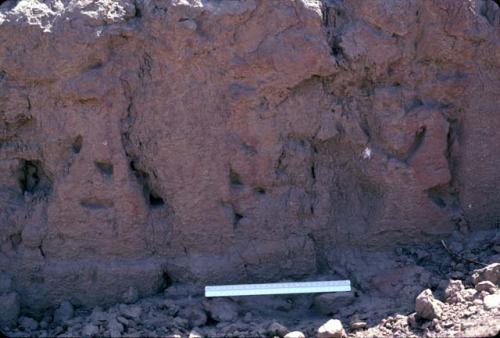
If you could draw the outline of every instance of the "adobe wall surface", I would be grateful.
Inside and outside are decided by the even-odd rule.
[[[132,284],[144,295],[153,293],[170,279],[186,282],[272,281],[287,277],[296,278],[335,268],[335,252],[345,247],[387,248],[397,243],[432,240],[449,234],[458,227],[493,228],[500,222],[500,114],[500,9],[494,0],[171,0],[167,1],[137,0],[55,0],[45,1],[11,0],[0,3],[0,270],[12,275],[24,306],[42,308],[70,298],[74,304],[92,305],[112,302]]]

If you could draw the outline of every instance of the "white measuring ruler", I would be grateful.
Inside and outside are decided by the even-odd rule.
[[[205,286],[205,297],[216,297],[239,296],[264,295],[287,294],[310,293],[325,293],[351,291],[351,285],[350,280],[342,280],[338,281],[329,281],[307,282],[278,283],[258,284],[225,285],[215,286]]]

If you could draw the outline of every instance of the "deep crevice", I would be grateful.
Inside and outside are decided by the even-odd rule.
[[[142,12],[139,6],[137,1],[134,1],[134,5],[135,13],[134,18],[139,19],[142,17]]]
[[[338,25],[339,18],[343,16],[344,14],[341,10],[333,7],[325,1],[323,1],[321,11],[322,9],[322,23],[326,30],[327,36],[327,41],[330,48],[330,54],[336,58],[334,59],[340,60],[344,58],[344,50],[340,45],[341,39],[337,33],[339,29]]]
[[[40,246],[39,244],[38,248],[40,253],[43,258],[44,258],[46,257],[44,251],[41,244]]]
[[[432,188],[431,188],[426,191],[427,195],[432,201],[434,204],[441,208],[443,208],[447,207],[446,194],[446,192],[444,188],[440,187],[434,187]]]
[[[426,131],[426,126],[421,126],[417,131],[415,134],[415,138],[413,144],[411,145],[406,157],[403,161],[407,163],[416,153],[422,144],[425,137]]]
[[[162,207],[165,206],[165,202],[163,198],[158,192],[153,189],[151,183],[150,179],[150,175],[146,172],[138,168],[135,161],[131,159],[130,164],[130,168],[143,188],[143,193],[148,205],[152,208]]]

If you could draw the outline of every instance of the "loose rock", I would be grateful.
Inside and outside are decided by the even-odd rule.
[[[305,335],[300,331],[293,331],[288,333],[283,337],[286,338],[305,338]]]
[[[120,307],[120,311],[122,315],[126,318],[134,319],[135,320],[140,319],[142,313],[142,309],[140,306],[136,305],[127,305],[121,304]]]
[[[269,336],[273,337],[276,336],[280,337],[284,337],[289,331],[286,327],[281,324],[277,322],[272,322],[269,326],[267,331]]]
[[[445,291],[445,295],[446,299],[447,302],[452,303],[463,302],[464,298],[462,294],[465,288],[460,280],[450,280],[450,281]]]
[[[489,281],[496,285],[500,283],[500,263],[493,263],[481,269],[475,270],[472,276],[473,283],[476,285],[480,282],[485,281]]]
[[[61,323],[70,319],[73,318],[74,314],[74,309],[72,304],[68,301],[65,301],[60,304],[60,306],[55,310],[54,315],[54,319],[53,319],[55,323]]]
[[[350,323],[350,329],[354,331],[359,330],[361,330],[367,328],[367,323],[363,321],[358,320]]]
[[[197,327],[205,325],[207,321],[207,316],[205,312],[201,308],[193,307],[189,307],[181,310],[178,315],[183,318],[187,319],[192,327]]]
[[[167,314],[171,316],[174,316],[179,312],[180,308],[173,300],[167,299],[163,301],[163,302],[160,306],[161,308],[165,310]]]
[[[431,320],[435,318],[440,318],[442,313],[442,308],[443,304],[438,300],[434,298],[431,289],[426,289],[417,296],[416,301],[415,311],[419,317]]]
[[[487,295],[483,300],[485,308],[489,310],[492,310],[500,307],[500,294],[494,294],[490,295]]]
[[[331,319],[320,327],[317,332],[317,338],[341,338],[346,336],[346,334],[342,324],[340,320],[332,319]]]
[[[112,337],[120,337],[124,331],[124,327],[121,323],[117,321],[118,320],[114,318],[112,319],[111,319],[108,325],[109,335]]]
[[[93,309],[91,314],[90,317],[92,323],[96,325],[97,325],[101,322],[104,322],[108,320],[108,314],[101,309],[103,308],[97,307]]]
[[[99,328],[95,325],[91,323],[89,323],[84,326],[82,330],[82,336],[86,337],[90,337],[97,336],[99,333]]]
[[[212,319],[219,322],[230,322],[235,320],[238,316],[237,305],[233,302],[227,299],[222,299],[213,299],[209,301],[204,302],[204,306],[207,311]]]
[[[483,281],[476,284],[475,288],[478,292],[485,291],[490,292],[494,292],[494,291],[496,287],[491,281]]]
[[[18,321],[19,326],[27,330],[33,331],[37,329],[39,325],[37,321],[29,317],[21,316]]]

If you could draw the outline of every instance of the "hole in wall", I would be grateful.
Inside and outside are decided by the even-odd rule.
[[[233,226],[236,228],[237,227],[239,223],[244,217],[243,215],[235,211],[234,213],[233,220]]]
[[[28,193],[33,194],[40,191],[46,193],[50,190],[51,186],[51,182],[48,177],[45,173],[42,166],[41,162],[37,160],[21,160],[19,169],[18,180],[19,186],[23,194]]]
[[[440,208],[445,208],[447,205],[445,200],[442,195],[442,192],[437,188],[432,188],[427,190],[427,194],[431,201]]]
[[[342,47],[340,46],[340,42],[336,37],[332,42],[331,51],[332,55],[337,58],[340,57],[342,57],[344,55],[344,51]]]
[[[168,272],[164,270],[162,273],[162,279],[164,286],[164,288],[166,288],[170,287],[173,283],[174,282],[172,278],[170,276]]]
[[[102,174],[106,176],[112,176],[114,168],[112,163],[105,161],[95,161],[95,165]]]
[[[240,175],[235,171],[231,168],[229,174],[229,178],[231,186],[235,188],[239,188],[243,186],[243,184]]]
[[[405,112],[407,113],[419,107],[423,106],[424,103],[423,102],[420,98],[413,98],[409,103],[408,102],[404,108]]]
[[[266,189],[262,187],[257,187],[253,190],[259,195],[265,195],[266,193]]]
[[[22,237],[20,233],[18,233],[11,235],[10,238],[13,249],[16,250],[19,245],[20,245],[22,241]]]
[[[83,139],[81,135],[79,135],[73,140],[72,145],[72,149],[73,153],[77,154],[80,153],[80,152],[82,148]]]
[[[135,14],[134,17],[137,18],[141,18],[142,16],[142,12],[136,0],[134,3]]]
[[[165,203],[162,197],[161,197],[153,191],[150,191],[149,194],[149,205],[152,207],[159,207],[164,205]]]

